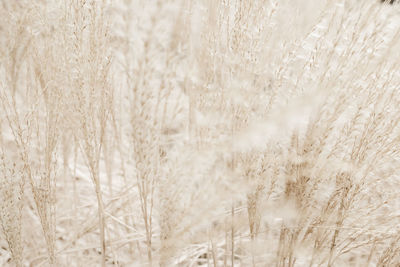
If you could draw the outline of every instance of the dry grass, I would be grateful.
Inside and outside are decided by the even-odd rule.
[[[109,1],[76,0],[72,1],[0,1],[0,266],[369,266],[398,266],[400,262],[400,203],[398,199],[400,182],[400,67],[400,5],[382,1],[242,0],[151,0]]]

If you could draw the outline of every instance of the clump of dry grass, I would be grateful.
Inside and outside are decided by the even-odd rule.
[[[0,218],[1,222],[1,226],[6,240],[8,244],[13,260],[16,266],[22,266],[23,258],[23,249],[21,236],[22,220],[23,199],[24,195],[24,183],[23,174],[20,168],[16,163],[12,163],[6,160],[3,152],[1,157],[2,171],[2,176],[0,196],[1,202],[1,214]]]
[[[105,1],[82,0],[61,2],[53,1],[0,1],[0,123],[2,135],[0,141],[0,220],[2,233],[15,266],[101,265],[106,266],[317,266],[391,266],[398,262],[398,214],[399,124],[399,24],[398,5],[383,5],[377,1],[250,1],[234,0],[208,1]],[[6,265],[7,260],[0,255],[0,264]]]

